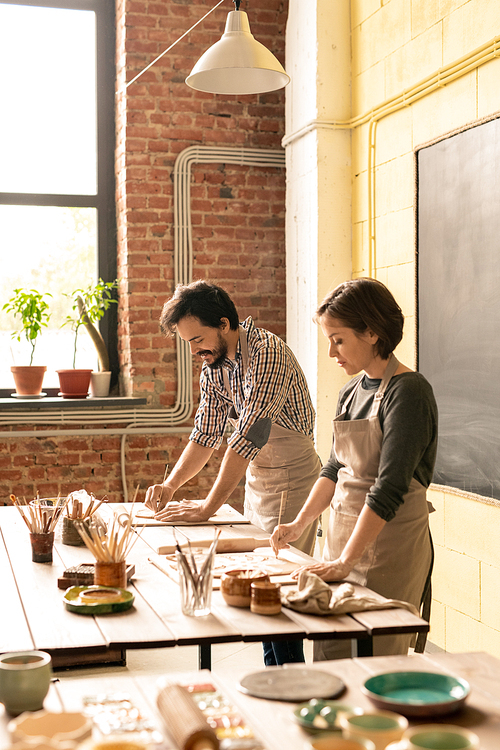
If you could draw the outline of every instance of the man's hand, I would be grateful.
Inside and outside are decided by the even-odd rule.
[[[171,522],[202,522],[207,521],[210,517],[210,511],[207,511],[203,502],[190,501],[186,500],[172,502],[163,510],[155,514],[155,518],[160,521]]]
[[[348,576],[352,569],[352,565],[344,562],[339,558],[330,562],[324,562],[303,566],[292,573],[292,578],[297,579],[301,570],[306,570],[311,573],[315,574],[323,580],[330,582],[343,580]]]
[[[147,490],[145,498],[145,506],[153,510],[155,514],[161,511],[172,499],[174,491],[162,484],[151,485]]]

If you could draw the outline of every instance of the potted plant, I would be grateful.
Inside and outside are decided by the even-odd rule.
[[[33,289],[14,289],[14,295],[4,304],[2,309],[21,319],[21,329],[12,333],[12,337],[19,341],[23,336],[31,347],[30,364],[25,366],[13,365],[11,369],[16,387],[16,393],[18,397],[35,397],[41,395],[44,375],[47,370],[47,366],[34,366],[33,362],[37,340],[50,318],[49,305],[45,297],[52,297],[49,293],[43,294]]]
[[[63,325],[70,324],[74,333],[73,368],[65,370],[58,370],[62,396],[68,398],[81,398],[88,396],[88,389],[92,377],[92,396],[108,396],[111,373],[109,367],[109,357],[105,343],[97,325],[112,304],[117,304],[117,300],[112,297],[113,290],[117,289],[119,281],[105,282],[100,278],[95,285],[90,284],[87,288],[75,290],[69,297],[73,300],[73,315],[69,315]],[[99,369],[97,373],[89,369],[76,369],[76,360],[78,337],[79,332],[82,325],[89,334],[97,352]]]

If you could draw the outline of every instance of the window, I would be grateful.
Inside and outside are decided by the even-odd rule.
[[[2,117],[0,123],[0,308],[9,300],[15,288],[33,288],[42,293],[50,293],[51,321],[36,344],[35,364],[48,365],[43,390],[59,387],[55,370],[72,366],[73,335],[69,326],[60,327],[71,311],[72,301],[65,295],[96,281],[98,277],[110,282],[116,278],[114,187],[114,0],[0,0],[0,58],[2,69],[8,72],[2,85]],[[10,338],[18,320],[0,310],[0,393],[5,396],[14,389],[9,365],[29,363],[28,345]],[[116,305],[104,316],[102,332],[108,346],[115,377],[117,369]],[[96,367],[95,349],[85,331],[79,337],[76,367]]]

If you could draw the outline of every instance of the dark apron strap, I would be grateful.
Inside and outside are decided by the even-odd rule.
[[[431,561],[420,603],[420,616],[428,622],[430,621],[431,606],[432,598],[432,585],[431,581],[434,562],[434,548],[431,533],[429,528],[429,535],[431,546]],[[424,653],[427,640],[427,632],[422,632],[417,635],[415,647],[414,649],[415,653]]]

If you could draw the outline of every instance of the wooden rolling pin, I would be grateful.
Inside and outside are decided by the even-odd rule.
[[[209,727],[203,714],[189,694],[182,686],[174,684],[165,687],[159,691],[157,702],[158,708],[168,730],[178,747],[182,750],[218,750],[219,742],[213,730]]]

